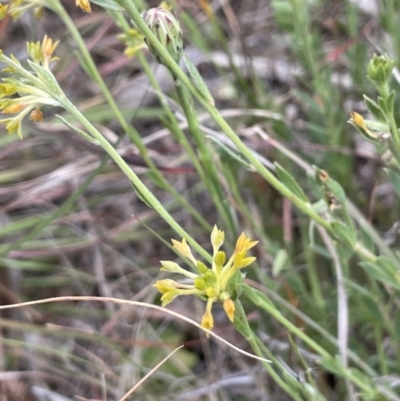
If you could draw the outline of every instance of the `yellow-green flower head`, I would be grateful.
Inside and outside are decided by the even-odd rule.
[[[12,54],[9,58],[0,52],[0,62],[7,66],[2,71],[5,73],[11,73],[13,77],[7,78],[1,78],[0,89],[0,110],[2,114],[13,115],[4,119],[0,119],[0,124],[3,124],[10,134],[17,133],[22,140],[22,121],[25,116],[29,115],[29,119],[34,122],[39,122],[43,120],[43,115],[41,111],[41,106],[46,105],[59,106],[59,101],[54,98],[46,89],[41,87],[41,81],[44,79],[42,69],[49,69],[49,64],[58,58],[52,56],[59,42],[54,42],[49,37],[45,36],[42,42],[32,43],[27,44],[28,55],[31,59],[31,66],[35,64],[41,66],[42,70],[27,71],[21,64]]]
[[[256,245],[259,241],[253,241],[243,233],[238,238],[234,252],[227,262],[226,253],[219,250],[224,241],[224,232],[220,230],[215,226],[211,234],[211,242],[213,249],[213,261],[210,267],[206,266],[203,262],[195,259],[190,248],[185,239],[180,242],[176,240],[172,240],[173,246],[182,257],[186,258],[192,263],[196,273],[191,272],[183,268],[177,263],[170,261],[161,261],[161,270],[183,275],[187,278],[184,283],[168,279],[160,280],[155,283],[154,287],[163,294],[161,298],[162,306],[166,306],[178,296],[183,295],[195,295],[202,299],[207,301],[206,310],[202,319],[201,326],[211,331],[214,324],[214,320],[211,311],[214,302],[222,302],[225,311],[229,319],[233,322],[235,311],[235,305],[234,301],[240,296],[243,277],[240,270],[254,262],[256,258],[247,256],[247,252]]]
[[[183,53],[183,44],[182,33],[178,19],[174,15],[173,13],[162,7],[158,7],[147,10],[142,16],[148,27],[176,62],[179,62]],[[164,62],[155,49],[151,44],[146,37],[144,39],[150,51],[159,64],[165,64]]]

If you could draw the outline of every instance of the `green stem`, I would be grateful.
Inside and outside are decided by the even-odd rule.
[[[165,62],[173,75],[183,83],[198,100],[213,118],[215,121],[242,154],[249,160],[261,176],[267,180],[275,189],[290,200],[303,212],[327,230],[332,233],[332,229],[330,223],[312,209],[311,205],[298,198],[269,171],[246,146],[240,139],[214,106],[207,101],[191,82],[184,72],[180,68],[150,30],[145,23],[134,3],[128,0],[117,0],[126,10],[135,23],[138,28],[146,37],[153,47]]]
[[[258,340],[249,326],[247,318],[242,305],[240,301],[236,299],[235,304],[235,313],[234,326],[239,333],[248,341],[256,355],[261,357],[265,357],[264,353],[261,351]],[[271,364],[266,362],[261,362],[266,370],[280,387],[295,400],[299,401],[303,401],[303,397],[299,396],[298,392],[290,387],[279,375],[273,368]],[[268,350],[267,354],[270,359],[276,360],[272,354]]]
[[[280,313],[264,294],[244,284],[243,287],[243,292],[248,299],[256,305],[265,310],[291,332],[305,343],[323,358],[332,359],[332,356],[322,347],[309,337],[300,329],[295,326]],[[356,374],[354,374],[352,369],[343,369],[342,374],[350,380],[361,389],[368,393],[371,389],[370,385],[363,380]]]
[[[196,114],[193,109],[192,100],[186,88],[180,82],[176,87],[178,98],[187,119],[189,130],[195,141],[199,151],[200,159],[207,175],[205,181],[210,193],[219,212],[230,229],[231,232],[235,232],[235,226],[231,215],[226,207],[226,203],[218,178],[210,153],[205,141],[204,135],[201,131],[199,123]]]
[[[260,307],[266,311],[278,321],[292,333],[299,338],[322,357],[330,358],[330,354],[322,347],[313,340],[308,336],[300,329],[293,324],[281,314],[281,313],[264,294],[244,284],[243,287],[243,292],[248,299],[256,305]]]
[[[205,259],[210,262],[212,260],[210,255],[183,229],[167,211],[153,194],[143,183],[113,147],[93,125],[86,119],[69,99],[64,94],[58,99],[65,109],[75,117],[85,128],[99,143],[121,169],[131,182],[137,192],[145,201],[152,208],[181,236],[186,239],[195,250]]]
[[[121,127],[128,135],[137,148],[142,158],[156,178],[155,182],[160,184],[161,187],[173,195],[203,227],[208,227],[208,225],[199,213],[191,206],[189,202],[185,199],[172,187],[161,173],[153,161],[148,155],[147,148],[143,143],[140,135],[134,127],[126,121],[119,107],[98,70],[77,28],[63,7],[58,2],[56,11],[70,32],[77,44],[81,54],[85,62],[89,69],[91,76],[99,86],[105,98]]]
[[[200,175],[202,172],[192,149],[181,130],[179,129],[177,121],[167,104],[165,98],[157,81],[151,71],[149,64],[141,51],[139,51],[137,55],[140,62],[153,87],[156,91],[157,95],[165,113],[173,125],[171,128],[171,132],[175,133],[178,140],[183,146]],[[165,189],[169,191],[176,198],[180,200],[183,205],[207,231],[211,231],[212,227],[198,212],[191,204],[169,185],[165,185]],[[162,175],[158,173],[157,177],[158,179],[162,178],[163,183],[168,184]]]

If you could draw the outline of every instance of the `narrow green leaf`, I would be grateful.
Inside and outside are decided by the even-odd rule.
[[[76,127],[65,119],[65,118],[60,115],[56,115],[54,116],[61,120],[64,124],[72,130],[74,131],[84,139],[91,143],[95,145],[99,145],[98,141],[93,138],[89,135],[83,131]]]
[[[400,284],[400,260],[398,265],[395,265],[392,261],[392,260],[385,256],[380,256],[377,258],[377,262],[380,267],[386,271],[389,272],[395,276],[395,280]]]
[[[185,64],[187,68],[192,81],[197,89],[201,95],[210,105],[214,106],[215,102],[204,81],[196,67],[190,59],[184,54],[183,59]]]
[[[332,223],[331,221],[331,226],[336,237],[341,240],[345,243],[352,248],[355,246],[357,239],[356,234],[352,229],[352,228],[339,221],[333,221]]]
[[[151,209],[153,209],[153,206],[148,202],[146,198],[138,188],[131,182],[133,188],[135,192],[139,199],[143,202]]]
[[[272,270],[273,277],[277,275],[288,266],[289,258],[287,251],[284,249],[280,249],[277,253],[274,260]]]
[[[392,91],[391,92],[386,100],[386,108],[389,115],[393,114],[394,110],[394,107],[395,93],[396,92]]]
[[[360,264],[372,278],[400,291],[400,283],[399,279],[396,274],[393,274],[392,269],[383,268],[382,265],[369,262],[362,262]]]
[[[237,153],[219,140],[219,139],[213,136],[209,135],[207,137],[219,145],[223,151],[227,153],[230,156],[243,165],[248,169],[255,172],[255,168],[242,157],[243,156]]]
[[[338,375],[339,376],[343,375],[343,373],[345,370],[339,356],[337,355],[333,357],[331,356],[327,357],[323,357],[318,360],[318,364],[325,368],[328,371]]]
[[[42,87],[40,88],[46,90],[46,92],[50,92],[51,90],[51,95],[59,95],[61,92],[61,90],[56,79],[50,70],[47,69],[35,63],[28,59],[28,63],[37,75],[38,78],[42,81],[41,83]]]
[[[384,112],[386,114],[388,113],[387,106],[385,101],[382,97],[378,97],[378,104],[379,106]]]
[[[331,178],[329,178],[325,183],[327,188],[330,190],[335,197],[337,199],[343,204],[345,204],[346,200],[346,196],[344,191],[341,185],[336,181]]]
[[[400,197],[400,177],[397,173],[390,169],[386,168],[384,169],[388,175],[390,180],[397,195]]]
[[[274,163],[276,168],[276,173],[281,182],[299,199],[306,203],[310,203],[307,197],[302,189],[295,180],[291,174],[287,172],[284,168],[277,163]]]
[[[384,320],[382,312],[379,307],[376,301],[373,297],[367,297],[360,294],[358,299],[358,303],[360,304],[361,309],[359,318],[363,321],[373,321],[379,324],[384,324]]]
[[[341,185],[337,181],[333,180],[327,172],[323,170],[316,166],[313,166],[315,170],[315,176],[316,180],[325,190],[328,189],[332,194],[340,203],[345,204],[346,200],[346,196],[344,191]]]
[[[377,120],[384,122],[386,119],[384,111],[379,107],[377,103],[365,95],[364,96],[364,100],[368,109],[374,116]]]

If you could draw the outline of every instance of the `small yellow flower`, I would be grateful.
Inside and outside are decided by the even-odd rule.
[[[180,255],[192,261],[197,270],[196,274],[183,268],[176,263],[171,261],[161,261],[161,270],[181,274],[190,279],[190,285],[185,280],[185,284],[175,281],[167,279],[157,281],[153,286],[164,295],[160,298],[164,307],[178,296],[183,295],[194,295],[207,300],[206,310],[202,318],[201,326],[209,330],[213,329],[214,321],[212,314],[212,305],[217,302],[222,302],[224,310],[227,315],[229,320],[233,322],[235,313],[235,301],[241,293],[241,283],[243,279],[239,270],[247,266],[255,261],[256,257],[246,257],[247,251],[254,247],[259,241],[253,241],[243,233],[239,237],[237,241],[235,251],[227,262],[225,252],[219,250],[224,241],[225,236],[223,231],[219,230],[216,225],[211,234],[211,242],[213,249],[213,261],[211,267],[207,267],[204,263],[195,259],[188,244],[184,238],[181,242],[172,239],[173,247],[178,251]]]
[[[7,123],[6,127],[5,127],[10,135],[15,133],[16,131],[21,140],[22,139],[22,135],[21,122],[19,119],[7,119],[5,120],[0,120],[0,122],[5,123]]]
[[[7,13],[8,5],[3,5],[1,2],[0,4],[0,20],[1,20],[5,17]]]
[[[360,128],[364,130],[366,130],[367,129],[365,125],[364,118],[359,114],[355,112],[351,112],[350,115],[354,124]]]
[[[163,271],[167,271],[173,273],[178,273],[194,279],[198,276],[197,275],[184,269],[177,264],[177,263],[170,261],[160,261],[160,262],[162,266],[160,270]]]
[[[253,247],[258,244],[259,241],[251,241],[251,239],[243,232],[239,237],[236,244],[235,253],[243,252],[244,251],[245,252],[249,250]]]
[[[214,326],[214,320],[211,311],[213,302],[212,299],[208,299],[206,310],[202,318],[201,325],[204,328],[208,330],[211,330]],[[209,336],[208,333],[205,335]]]
[[[231,299],[226,299],[223,303],[223,308],[231,322],[233,322],[234,318],[235,306],[234,301]]]
[[[175,248],[181,256],[185,257],[192,261],[196,266],[197,262],[192,253],[190,248],[185,239],[184,239],[180,242],[176,240],[172,239],[171,241],[173,245],[173,248]]]
[[[57,57],[53,57],[52,59],[52,55],[60,42],[59,40],[55,42],[50,38],[46,35],[45,36],[43,40],[41,48],[42,50],[44,60],[44,64],[47,66],[52,61],[58,60],[59,58]]]
[[[146,47],[144,43],[143,44],[136,46],[126,46],[125,50],[124,51],[124,55],[128,57],[128,58],[132,58],[142,49]]]
[[[20,112],[24,107],[25,109],[25,105],[24,105],[20,103],[15,103],[5,108],[2,112],[2,113],[7,114],[12,114]]]
[[[211,241],[213,248],[213,253],[216,254],[219,249],[222,245],[224,241],[225,236],[223,231],[218,229],[219,228],[215,225],[212,231],[211,236]]]
[[[159,7],[164,9],[168,11],[171,11],[172,10],[172,6],[166,1],[162,1],[159,5]]]
[[[17,89],[15,85],[8,83],[3,83],[1,84],[0,85],[0,98],[7,96],[14,95],[17,91]]]
[[[384,142],[388,140],[391,136],[390,129],[388,125],[384,123],[376,121],[366,120],[359,114],[355,112],[350,113],[351,118],[350,122],[357,127],[366,138],[367,140]]]
[[[36,63],[42,63],[44,59],[43,54],[42,47],[39,41],[37,42],[27,42],[27,51],[30,58]]]
[[[88,0],[76,0],[76,6],[80,7],[84,12],[91,13],[91,8],[90,1]]]
[[[163,294],[169,291],[176,289],[179,285],[180,284],[175,281],[170,279],[163,279],[165,280],[160,280],[155,283],[154,286],[157,290]]]
[[[140,50],[147,47],[144,41],[144,36],[140,32],[135,29],[128,29],[124,33],[117,35],[117,39],[121,41],[125,44],[125,48],[124,53],[127,57],[131,58],[135,56]]]

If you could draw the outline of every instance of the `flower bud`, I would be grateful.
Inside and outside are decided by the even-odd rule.
[[[197,262],[197,266],[198,270],[202,275],[207,274],[205,273],[209,270],[207,266],[202,262],[198,260]]]
[[[226,299],[223,303],[223,308],[225,312],[232,323],[234,321],[235,305],[232,299]]]
[[[217,282],[217,278],[215,274],[212,270],[208,269],[208,271],[204,274],[204,278],[208,284],[213,284]]]
[[[182,33],[178,19],[169,11],[160,7],[147,10],[143,15],[143,19],[149,28],[168,52],[174,60],[174,61],[178,63],[182,56],[183,52],[183,46]],[[150,51],[159,64],[165,64],[165,63],[146,37],[145,41]]]
[[[213,298],[218,296],[218,290],[213,287],[207,287],[205,290],[205,292],[208,298]]]
[[[197,277],[194,281],[194,285],[196,289],[200,290],[204,290],[206,288],[206,284],[204,279],[201,277]]]
[[[367,75],[370,80],[374,81],[379,84],[384,84],[388,82],[390,78],[395,64],[393,60],[392,60],[386,55],[378,56],[375,54],[368,64],[367,71]]]
[[[224,265],[226,260],[226,256],[225,252],[221,251],[218,251],[214,257],[214,261],[215,265],[219,266],[223,266]]]
[[[218,229],[219,228],[215,225],[212,231],[211,236],[211,242],[213,246],[214,250],[214,253],[219,249],[222,244],[223,244],[225,235],[223,231]]]

